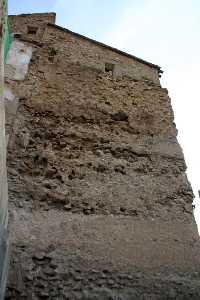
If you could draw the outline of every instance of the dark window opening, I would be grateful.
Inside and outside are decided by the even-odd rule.
[[[113,75],[114,69],[114,64],[109,63],[105,63],[105,72],[107,72]]]
[[[48,58],[50,62],[54,62],[54,59],[57,54],[57,50],[55,48],[51,48],[49,51],[49,57]]]
[[[21,37],[21,33],[15,32],[17,33],[13,33],[13,37],[16,38],[20,38]]]
[[[31,35],[36,35],[38,30],[38,28],[37,27],[29,26],[28,25],[28,29],[27,33]]]

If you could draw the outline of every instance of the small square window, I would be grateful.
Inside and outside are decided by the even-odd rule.
[[[114,64],[110,63],[105,63],[105,72],[111,72],[113,75],[114,68]]]
[[[33,26],[28,26],[27,34],[28,33],[30,35],[36,35],[38,30],[38,28]]]
[[[13,37],[16,38],[20,38],[21,37],[21,33],[15,32],[17,33],[13,33]]]

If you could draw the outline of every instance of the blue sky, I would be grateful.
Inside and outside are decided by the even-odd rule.
[[[200,0],[100,0],[39,0],[20,0],[20,6],[19,1],[9,0],[9,13],[12,14],[32,12],[38,12],[55,11],[57,14],[57,24],[68,28],[74,31],[103,42],[150,61],[161,66],[165,72],[162,78],[162,85],[168,88],[175,114],[175,119],[179,132],[178,138],[183,148],[188,168],[188,177],[192,184],[195,194],[200,187],[199,173],[200,169],[200,140],[199,136],[200,122],[200,90],[199,86],[200,54]],[[197,208],[195,211],[196,217],[200,229],[200,207],[196,198]]]
[[[57,12],[57,24],[67,27],[74,31],[87,35],[94,38],[99,38],[104,34],[106,29],[112,25],[114,26],[115,21],[120,17],[120,13],[123,8],[129,6],[134,1],[128,0],[119,1],[113,0],[73,0],[75,1],[67,0],[43,0],[45,1],[37,0],[21,0],[19,5],[19,1],[13,0],[9,0],[9,14],[17,14],[26,12],[40,12],[53,11]],[[136,4],[139,1],[135,1]]]
[[[52,9],[55,3],[55,0],[43,0],[45,1],[37,0],[19,0],[21,1],[13,0],[8,0],[9,12],[9,14],[18,14],[22,13],[35,12],[48,11]]]

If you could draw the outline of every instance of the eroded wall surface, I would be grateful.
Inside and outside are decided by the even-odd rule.
[[[91,45],[86,41],[79,40],[68,33],[59,31],[50,26],[46,26],[45,33],[39,43],[34,43],[34,37],[26,36],[26,42],[15,41],[23,44],[24,51],[31,54],[28,71],[23,80],[17,80],[7,74],[8,96],[15,95],[17,102],[17,108],[10,135],[8,154],[9,188],[10,211],[11,215],[12,257],[7,295],[7,299],[182,299],[199,299],[199,239],[192,209],[193,192],[185,174],[186,168],[182,151],[177,141],[173,114],[167,90],[160,87],[157,71],[151,70],[145,65],[141,72],[134,66],[139,62],[128,63],[127,58],[119,56],[116,61],[116,54]],[[124,71],[119,77],[105,71],[105,63],[114,63]],[[6,70],[13,69],[12,58]],[[12,50],[17,53],[19,47]],[[126,60],[128,65],[126,74]]]

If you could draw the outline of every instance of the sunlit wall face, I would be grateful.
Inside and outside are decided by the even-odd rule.
[[[184,152],[188,169],[187,173],[193,187],[195,195],[200,187],[199,183],[200,147],[200,140],[198,137],[200,104],[199,103],[200,96],[199,81],[200,57],[200,41],[199,37],[200,27],[200,4],[199,0],[170,0],[166,1],[154,0],[108,0],[89,0],[83,1],[49,0],[45,1],[33,0],[30,1],[22,0],[19,8],[18,1],[14,0],[10,0],[10,13],[53,11],[57,12],[57,24],[58,24],[126,51],[162,66],[164,73],[161,81],[163,86],[168,87],[175,115],[175,120],[179,133],[178,138]],[[197,222],[200,226],[200,209],[197,200],[196,205],[195,214]]]

